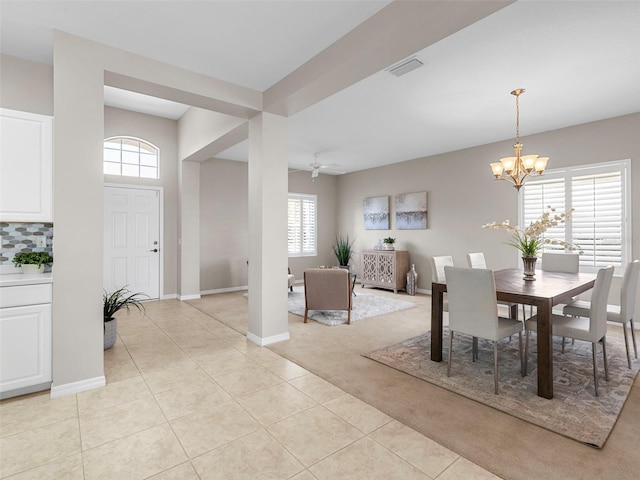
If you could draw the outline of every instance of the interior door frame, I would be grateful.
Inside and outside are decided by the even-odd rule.
[[[105,187],[122,188],[136,190],[149,190],[158,192],[159,204],[159,233],[158,231],[160,245],[159,266],[159,291],[158,289],[159,295],[158,301],[164,299],[164,227],[164,187],[160,186],[149,186],[134,184],[105,183],[103,185],[103,194]],[[103,237],[104,235],[105,221],[103,217]],[[104,246],[102,249],[103,262],[104,260]]]

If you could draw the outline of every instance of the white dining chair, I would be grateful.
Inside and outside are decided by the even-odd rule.
[[[631,368],[631,362],[627,330],[627,323],[629,323],[632,337],[634,352],[634,357],[638,358],[636,341],[634,329],[634,314],[638,284],[638,279],[640,276],[640,260],[634,260],[628,264],[625,269],[620,292],[620,305],[607,305],[606,311],[607,321],[622,324],[623,330],[628,364],[628,368]],[[589,301],[577,300],[564,306],[563,313],[566,315],[581,317],[589,317],[591,305]]]
[[[474,269],[444,266],[447,283],[447,288],[449,299],[449,343],[447,377],[451,372],[453,341],[454,333],[460,333],[493,341],[494,351],[494,393],[498,395],[498,341],[517,333],[519,337],[520,366],[521,374],[524,374],[523,365],[522,338],[522,324],[519,320],[499,317],[497,308],[495,280],[493,271],[485,269]]]
[[[445,266],[452,266],[454,265],[452,256],[434,256],[430,258],[432,277],[432,281],[439,283],[446,283],[446,277],[444,269]],[[448,312],[448,300],[446,292],[443,299],[443,311]]]
[[[579,273],[579,253],[544,252],[541,258],[541,267],[542,271],[571,273]]]
[[[608,367],[606,353],[607,307],[607,300],[615,267],[609,266],[599,270],[597,275],[592,294],[588,317],[572,317],[563,315],[553,314],[550,319],[554,335],[571,338],[592,343],[592,351],[595,395],[598,396],[598,382],[596,348],[598,342],[602,342],[605,374],[605,378],[608,382]],[[527,373],[529,342],[529,333],[537,330],[537,314],[525,321],[525,344],[524,373]]]
[[[475,269],[487,269],[487,266],[485,258],[484,253],[480,252],[476,252],[467,254],[467,259],[469,267]],[[507,302],[498,301],[498,304],[505,306],[509,308],[510,316],[517,318],[517,303]],[[524,315],[524,304],[523,306],[523,317]]]

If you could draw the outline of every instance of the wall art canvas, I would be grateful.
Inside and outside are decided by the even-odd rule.
[[[389,230],[389,196],[380,196],[378,197],[369,197],[364,199],[364,228],[367,230]]]
[[[396,229],[402,230],[417,229],[427,229],[427,192],[418,192],[412,193],[396,194],[395,200]]]

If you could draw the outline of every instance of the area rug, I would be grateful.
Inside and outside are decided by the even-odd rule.
[[[415,304],[382,296],[375,295],[359,290],[353,298],[352,304],[351,321],[358,321],[367,318],[390,313],[414,307]],[[326,325],[332,326],[347,323],[347,311],[318,311],[310,310],[308,318]],[[294,291],[288,293],[288,311],[294,314],[304,317],[305,304],[304,291],[304,287],[294,287]]]
[[[622,338],[612,335],[607,337],[607,354],[609,369],[609,382],[605,381],[601,352],[598,347],[599,381],[599,398],[594,395],[591,343],[577,341],[572,345],[568,343],[564,354],[561,353],[561,340],[554,337],[554,398],[549,400],[537,396],[536,344],[535,337],[531,337],[528,374],[525,378],[521,377],[517,336],[499,343],[499,395],[494,395],[493,382],[493,348],[491,342],[479,340],[479,360],[471,362],[472,338],[461,334],[454,337],[451,377],[447,377],[448,331],[445,327],[444,337],[443,362],[430,361],[430,332],[372,352],[363,356],[393,368],[557,433],[597,448],[602,448],[615,424],[640,367],[640,361],[632,358],[632,369],[628,369],[624,344]]]

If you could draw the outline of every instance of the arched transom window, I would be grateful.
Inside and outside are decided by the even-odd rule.
[[[154,145],[141,139],[130,137],[112,137],[104,140],[104,174],[145,178],[151,178],[155,179],[159,178],[159,150]]]

